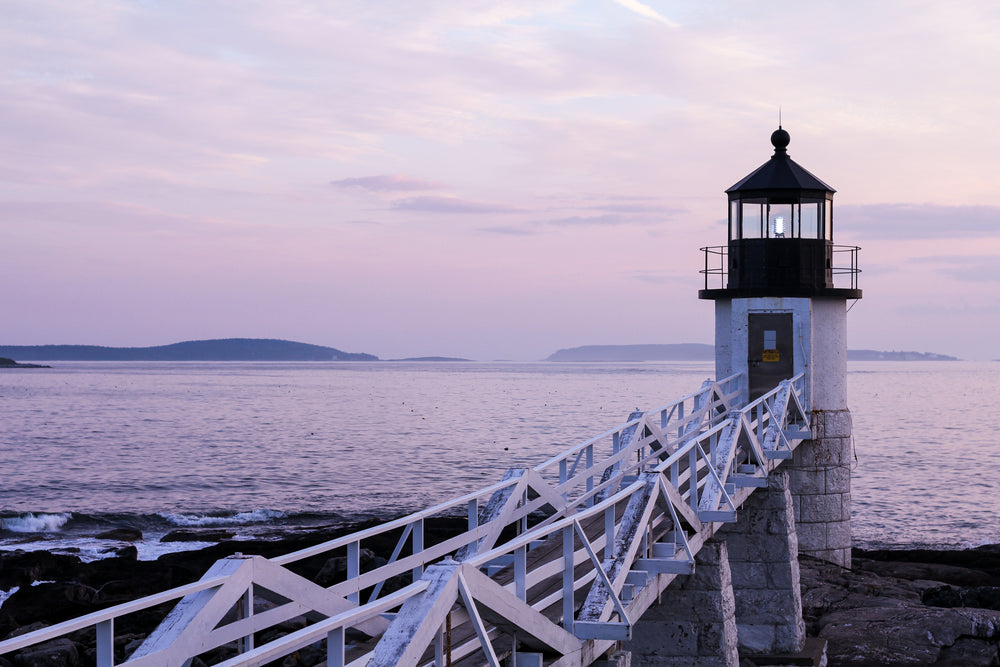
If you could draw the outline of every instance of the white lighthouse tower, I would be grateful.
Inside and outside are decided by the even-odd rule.
[[[846,566],[851,566],[850,467],[853,456],[851,417],[846,400],[847,302],[863,296],[857,285],[857,247],[833,245],[833,196],[835,191],[788,156],[789,133],[780,127],[770,137],[775,150],[771,159],[726,191],[729,199],[728,245],[705,248],[705,286],[698,297],[716,301],[716,373],[719,378],[742,372],[747,379],[744,399],[753,400],[775,387],[782,380],[804,372],[813,439],[800,444],[788,465],[800,551]],[[846,285],[834,286],[834,275]]]

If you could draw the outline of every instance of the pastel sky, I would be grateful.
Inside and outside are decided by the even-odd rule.
[[[701,246],[725,243],[726,189],[768,159],[780,106],[791,157],[835,188],[836,243],[861,245],[863,298],[849,313],[849,347],[930,351],[974,359],[1000,358],[1000,94],[1000,6],[996,2],[661,0],[404,0],[313,2],[6,0],[0,7],[0,345],[65,343],[141,346],[223,337],[282,338],[393,357],[443,355],[483,359],[540,359],[562,347],[590,344],[712,342],[713,302],[699,300]]]

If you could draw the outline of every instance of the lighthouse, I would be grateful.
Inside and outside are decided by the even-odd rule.
[[[716,375],[721,378],[740,373],[747,379],[742,388],[744,400],[751,401],[772,390],[781,380],[804,373],[806,398],[813,438],[801,443],[787,465],[795,510],[799,551],[849,567],[851,559],[850,474],[853,451],[851,416],[846,400],[847,303],[863,296],[858,286],[858,247],[834,245],[834,189],[792,160],[788,152],[790,134],[780,127],[770,135],[774,151],[769,160],[728,189],[728,244],[703,248],[705,284],[698,297],[715,301]]]

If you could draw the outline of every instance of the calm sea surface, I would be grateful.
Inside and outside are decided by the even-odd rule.
[[[59,363],[52,369],[0,371],[0,548],[77,546],[99,550],[103,544],[87,536],[113,526],[141,527],[148,537],[142,556],[154,557],[158,537],[176,526],[228,526],[249,533],[264,526],[325,524],[417,510],[499,480],[506,466],[538,464],[561,450],[622,423],[633,408],[650,409],[695,390],[714,371],[709,363],[581,364],[530,363]],[[860,546],[897,545],[962,546],[1000,542],[1000,472],[993,400],[1000,392],[1000,363],[932,362],[851,363],[848,379],[857,455],[853,478],[855,539]]]

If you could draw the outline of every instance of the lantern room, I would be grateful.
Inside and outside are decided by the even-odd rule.
[[[857,285],[857,247],[833,246],[833,196],[836,191],[790,158],[787,149],[790,142],[790,134],[780,126],[770,137],[775,152],[768,161],[726,191],[729,201],[727,246],[705,247],[705,288],[699,292],[700,298],[804,297],[831,296],[850,299],[862,297]],[[835,274],[848,276],[846,286],[835,286]]]

